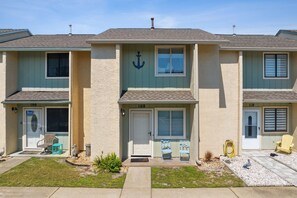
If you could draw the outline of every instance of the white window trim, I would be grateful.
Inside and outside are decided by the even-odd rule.
[[[155,77],[185,77],[186,75],[186,46],[184,45],[156,45],[155,48]],[[158,49],[162,49],[163,48],[183,48],[184,52],[184,61],[183,70],[184,70],[183,74],[174,74],[170,73],[166,74],[159,74],[158,71]]]
[[[289,123],[290,118],[289,115],[290,115],[289,108],[288,106],[267,106],[263,107],[263,134],[276,134],[274,135],[281,134],[285,134],[289,133],[289,126],[290,128]],[[265,131],[265,109],[268,108],[272,108],[276,109],[281,108],[286,108],[287,110],[287,131]]]
[[[70,52],[68,51],[63,52],[59,51],[60,52],[46,52],[45,55],[45,79],[69,79],[69,76],[67,77],[48,77],[47,74],[47,54],[56,53],[68,53],[69,55],[69,74],[70,76],[70,62],[71,64],[70,57],[71,59],[70,54]]]
[[[186,108],[156,108],[155,111],[155,136],[154,134],[155,139],[186,139]],[[183,123],[183,136],[158,136],[158,112],[160,111],[183,111],[183,118],[184,116]],[[170,126],[170,133],[171,131],[171,124]]]
[[[272,80],[279,80],[290,79],[290,62],[289,53],[287,52],[263,52],[262,58],[263,60],[263,79]],[[287,67],[288,77],[265,77],[265,54],[287,54]]]
[[[68,132],[48,132],[47,129],[47,109],[53,108],[57,109],[55,108],[63,109],[61,108],[69,109],[69,107],[67,106],[47,106],[49,107],[45,107],[45,111],[44,115],[45,117],[44,124],[45,122],[44,130],[45,128],[45,133],[56,134],[62,134],[60,135],[65,134],[69,134],[69,130]],[[68,129],[70,125],[69,118],[69,113],[68,115]]]

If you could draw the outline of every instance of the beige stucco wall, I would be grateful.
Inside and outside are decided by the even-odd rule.
[[[2,58],[0,60],[0,101],[3,101],[5,98],[5,94],[6,84],[5,79],[6,79],[5,75],[6,77],[5,71],[6,73],[6,53],[1,53]],[[5,109],[3,104],[0,104],[0,141],[0,148],[5,147],[6,134],[5,125]]]
[[[85,144],[90,142],[90,129],[89,125],[90,119],[89,113],[90,107],[90,98],[89,94],[90,84],[90,67],[91,61],[90,52],[72,52],[72,94],[72,108],[73,114],[72,122],[73,130],[72,128],[73,138],[73,143],[77,145],[79,150],[85,150]]]
[[[296,152],[297,150],[297,103],[293,103],[292,106],[292,129],[291,134],[292,134],[294,138],[293,140],[294,146],[293,148]]]
[[[17,150],[17,114],[11,111],[12,105],[6,105],[0,104],[0,148],[5,147],[6,153],[7,155]],[[18,65],[17,56],[17,52],[7,52],[2,54],[0,65],[0,102],[4,101],[6,97],[14,93],[17,89],[17,63]]]
[[[239,124],[239,98],[240,94],[238,56],[239,57],[238,52],[219,51],[219,47],[214,45],[199,45],[199,110],[200,144],[199,151],[200,157],[204,157],[205,151],[211,151],[216,156],[223,154],[223,145],[226,139],[230,139],[234,141],[237,150],[238,150]]]
[[[114,152],[120,157],[120,114],[118,102],[120,95],[120,45],[92,45],[91,62],[91,121],[90,125],[91,131],[91,159],[98,155]]]

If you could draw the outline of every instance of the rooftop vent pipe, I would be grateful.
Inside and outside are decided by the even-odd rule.
[[[69,28],[69,36],[72,36],[72,25],[70,23]]]
[[[154,30],[155,29],[154,24],[154,18],[152,16],[151,21],[151,30]]]
[[[233,27],[233,36],[237,36],[236,35],[235,31],[236,25],[231,26]]]

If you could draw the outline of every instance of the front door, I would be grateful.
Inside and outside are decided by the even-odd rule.
[[[260,111],[258,110],[245,110],[243,112],[244,114],[243,119],[243,125],[242,144],[242,149],[260,149]]]
[[[131,145],[130,150],[131,148],[130,154],[133,156],[151,156],[152,152],[152,112],[148,110],[143,110],[139,111],[137,110],[133,110],[132,112],[131,110],[130,131],[130,137]]]
[[[25,128],[26,138],[25,147],[28,148],[37,148],[37,142],[43,138],[44,137],[43,122],[43,112],[42,108],[27,108],[29,109],[24,109],[24,118]]]

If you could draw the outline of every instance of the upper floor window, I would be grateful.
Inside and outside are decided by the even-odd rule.
[[[264,54],[264,78],[288,78],[288,54],[274,54],[266,53],[268,54]]]
[[[186,72],[185,50],[185,46],[156,46],[156,65],[155,72],[156,76],[185,76]]]
[[[46,77],[51,78],[65,78],[69,77],[69,53],[47,53],[46,56]]]

